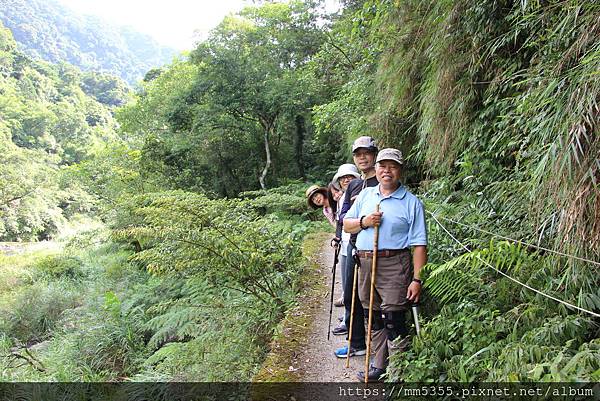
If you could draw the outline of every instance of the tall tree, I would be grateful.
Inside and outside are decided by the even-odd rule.
[[[208,106],[206,110],[215,118],[208,118],[210,128],[231,129],[231,122],[239,129],[252,131],[251,136],[262,139],[264,162],[258,177],[261,188],[266,188],[266,179],[282,141],[288,146],[293,146],[294,138],[299,135],[302,141],[305,127],[300,123],[302,116],[312,105],[310,100],[315,86],[302,80],[302,68],[317,51],[323,40],[323,33],[317,22],[316,3],[295,1],[287,4],[268,3],[258,7],[248,7],[237,15],[227,17],[212,33],[208,40],[200,44],[192,54],[192,61],[201,68],[189,100],[201,102]],[[287,118],[292,118],[292,123],[288,126],[282,122]],[[296,158],[301,157],[302,151],[296,151]]]

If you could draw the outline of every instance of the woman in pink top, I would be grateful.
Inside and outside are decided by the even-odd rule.
[[[312,209],[323,208],[323,213],[329,222],[334,227],[336,227],[336,221],[337,201],[335,201],[334,195],[330,188],[320,187],[317,185],[313,185],[306,190],[307,203]]]

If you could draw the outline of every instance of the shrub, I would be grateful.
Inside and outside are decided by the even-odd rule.
[[[40,259],[34,266],[34,278],[37,279],[52,280],[60,278],[75,279],[81,279],[84,275],[82,268],[82,262],[78,257],[59,255],[53,255]]]
[[[136,254],[133,259],[144,264],[151,273],[158,274],[170,274],[201,275],[215,288],[226,288],[250,295],[264,306],[275,305],[280,310],[284,303],[287,291],[291,290],[293,278],[297,273],[296,264],[299,254],[298,239],[285,230],[286,224],[279,224],[276,217],[262,218],[243,202],[236,200],[210,200],[203,195],[174,191],[139,196],[133,199],[132,220],[140,223],[115,232],[115,238],[139,241],[148,244],[147,248]]]

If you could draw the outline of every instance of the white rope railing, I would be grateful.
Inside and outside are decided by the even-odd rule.
[[[566,306],[571,309],[580,311],[591,315],[595,317],[600,317],[600,314],[594,312],[577,306],[555,297],[545,293],[530,286],[512,277],[498,269],[482,258],[478,254],[476,256],[479,260],[498,273],[516,283],[528,289],[549,299],[553,300],[562,304]],[[472,251],[454,236],[446,228],[436,217],[433,213],[427,211],[441,228],[455,241],[468,252]]]
[[[520,240],[515,239],[485,230],[474,226],[468,225],[446,217],[438,216],[439,218],[463,227],[467,228],[483,233],[510,241],[516,243],[551,253],[585,262],[599,266],[600,266],[600,262],[595,261],[577,256],[554,250]]]

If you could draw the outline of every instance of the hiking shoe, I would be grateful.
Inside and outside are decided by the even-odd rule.
[[[348,346],[344,346],[335,350],[334,353],[338,358],[346,358],[348,353]],[[355,356],[361,356],[366,355],[366,349],[356,349],[352,347],[351,346],[349,355],[350,357]]]
[[[345,306],[344,305],[344,301],[343,297],[338,299],[334,302],[334,306],[339,307]]]
[[[381,377],[385,374],[385,370],[377,368],[371,365],[369,369],[368,376],[368,382],[380,382],[382,381]],[[360,371],[357,374],[357,378],[361,381],[359,382],[364,382],[365,378],[364,371]]]
[[[341,322],[338,326],[333,329],[332,332],[335,335],[344,335],[348,334],[348,329],[344,322]]]

